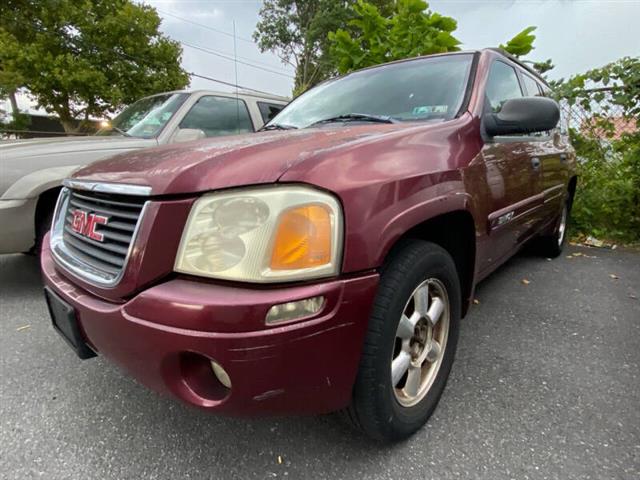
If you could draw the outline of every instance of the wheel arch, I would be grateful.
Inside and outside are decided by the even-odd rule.
[[[41,222],[47,217],[49,211],[52,211],[55,207],[62,185],[48,188],[39,194],[34,217],[36,232]]]
[[[418,239],[432,242],[444,248],[453,258],[460,281],[462,296],[462,316],[466,315],[470,304],[474,287],[476,256],[476,231],[474,217],[468,209],[456,209],[433,216],[411,226],[393,242],[385,252],[384,261],[388,259],[410,239]]]
[[[568,185],[569,204],[570,208],[574,200],[577,186],[577,175],[573,175],[569,180]]]

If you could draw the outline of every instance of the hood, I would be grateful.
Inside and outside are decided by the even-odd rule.
[[[148,149],[116,156],[93,164],[76,172],[74,178],[81,180],[133,184],[151,186],[153,195],[195,193],[216,189],[247,185],[276,182],[283,173],[295,165],[363,143],[369,143],[407,129],[412,130],[405,124],[355,125],[336,126],[298,130],[261,132]]]
[[[93,162],[123,152],[157,145],[157,140],[118,136],[91,136],[85,137],[44,138],[6,142],[0,142],[0,194],[3,199],[20,199],[29,198],[48,188],[54,187],[78,168]]]
[[[122,136],[85,136],[81,137],[41,138],[34,139],[0,142],[0,160],[6,160],[30,157],[47,156],[53,154],[73,153],[81,151],[86,152],[106,150],[131,149],[158,143],[153,139],[145,139]]]

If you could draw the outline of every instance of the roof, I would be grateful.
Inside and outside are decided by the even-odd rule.
[[[267,93],[261,93],[243,89],[239,89],[237,93],[242,96],[246,96],[283,102],[287,103],[291,100],[286,97],[276,95]],[[232,96],[236,94],[236,92],[210,90],[202,89],[195,90],[177,90],[165,92],[160,92],[153,95],[149,95],[149,97],[159,95],[178,93],[194,94],[195,93],[203,93],[215,95]]]
[[[383,66],[396,64],[416,60],[423,58],[429,58],[434,57],[467,54],[478,54],[486,51],[490,51],[498,54],[508,59],[525,70],[547,86],[549,86],[546,80],[536,71],[524,63],[516,57],[499,48],[484,48],[486,49],[462,50],[410,57],[361,68],[345,74],[334,77],[328,80],[332,80],[349,75],[349,74],[368,70]]]

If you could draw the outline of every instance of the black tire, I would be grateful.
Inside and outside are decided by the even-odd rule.
[[[565,203],[562,211],[554,223],[553,234],[541,236],[537,239],[536,246],[539,254],[548,258],[557,258],[562,252],[566,243],[567,234],[567,230],[570,214],[571,201],[569,198]]]
[[[433,243],[417,240],[406,242],[393,253],[382,269],[380,283],[371,314],[358,373],[354,387],[352,402],[344,413],[353,425],[371,437],[384,441],[395,441],[408,437],[424,425],[433,412],[445,387],[455,355],[461,311],[461,294],[460,283],[454,262],[446,250]],[[391,378],[391,363],[396,341],[396,331],[406,307],[416,288],[428,279],[436,279],[446,289],[449,305],[449,326],[441,361],[433,382],[422,399],[412,406],[402,406],[397,398]]]
[[[54,210],[55,204],[53,206],[49,205],[50,208],[48,208],[42,212],[39,221],[36,225],[36,232],[35,243],[32,251],[35,255],[39,256],[42,250],[43,241],[46,234],[50,229],[53,217]]]

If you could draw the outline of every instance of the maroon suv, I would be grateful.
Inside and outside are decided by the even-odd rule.
[[[365,69],[325,82],[294,100],[260,132],[124,154],[83,169],[65,183],[42,258],[47,300],[55,327],[82,359],[100,353],[150,387],[207,410],[229,414],[346,412],[353,423],[375,438],[398,439],[411,434],[427,420],[442,393],[453,362],[460,322],[473,298],[474,286],[534,237],[547,257],[560,254],[576,180],[574,152],[558,126],[559,110],[539,75],[496,49],[416,58]]]

